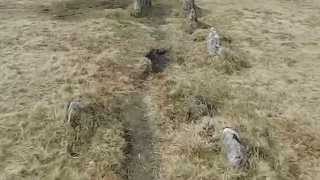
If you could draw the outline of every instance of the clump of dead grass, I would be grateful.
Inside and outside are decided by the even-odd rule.
[[[233,74],[233,73],[241,71],[243,69],[252,67],[248,59],[248,55],[241,51],[234,48],[233,49],[223,48],[222,53],[214,62],[215,69],[217,69],[217,70],[227,74]]]
[[[191,49],[187,52],[177,52],[178,56],[190,65],[189,69],[190,68],[202,68],[205,66],[209,66],[216,71],[224,74],[231,75],[252,67],[251,64],[252,57],[250,55],[235,44],[233,38],[226,32],[221,33],[219,32],[222,49],[220,54],[215,56],[209,56],[207,50],[206,42],[209,34],[209,30],[205,29],[199,29],[194,32],[190,38],[191,38],[193,44],[187,45],[187,47]]]
[[[117,116],[116,111],[110,111],[99,102],[92,99],[90,106],[91,106],[93,111],[88,113],[86,117],[88,124],[83,125],[85,130],[80,133],[82,141],[79,145],[80,149],[80,156],[75,159],[68,154],[66,149],[68,136],[65,130],[63,122],[64,116],[63,108],[55,107],[46,103],[42,102],[37,103],[25,117],[14,117],[19,120],[19,128],[14,131],[10,130],[11,128],[6,131],[8,136],[16,136],[17,145],[12,144],[8,147],[7,151],[15,154],[14,159],[3,159],[3,161],[11,165],[6,168],[4,172],[0,173],[0,177],[7,179],[13,178],[18,179],[38,178],[45,179],[88,179],[91,175],[87,173],[89,163],[94,163],[96,172],[94,174],[95,178],[111,175],[118,171],[123,158],[122,149],[125,144],[123,137],[122,125]],[[93,122],[97,125],[94,129],[90,128]],[[30,162],[34,162],[32,166],[29,165]]]
[[[280,110],[278,109],[281,98],[274,99],[269,96],[257,92],[250,88],[235,86],[229,86],[225,76],[216,71],[208,71],[208,69],[201,71],[199,69],[185,73],[179,72],[179,75],[173,75],[172,79],[168,81],[169,93],[170,100],[173,104],[171,123],[176,124],[176,130],[172,132],[172,142],[175,142],[169,154],[176,161],[171,161],[168,170],[169,175],[178,179],[177,174],[181,173],[184,179],[216,179],[255,179],[260,178],[283,179],[295,179],[297,173],[293,171],[301,171],[298,165],[289,159],[294,157],[293,150],[287,145],[282,144],[284,139],[279,138],[283,126],[278,123],[276,119],[273,119],[271,114],[277,114]],[[214,121],[221,124],[214,133],[216,138],[214,142],[210,144],[199,132],[196,128],[201,121],[188,122],[185,115],[188,112],[189,98],[199,96],[205,97],[206,102],[214,103],[219,111],[214,118]],[[237,130],[240,134],[242,142],[246,147],[249,158],[248,164],[244,170],[240,171],[230,168],[225,156],[220,139],[221,132],[222,127],[232,127]],[[189,164],[187,170],[183,168],[178,168],[181,162]],[[195,119],[201,119],[201,115]],[[184,139],[188,136],[188,140]]]
[[[278,138],[277,122],[270,118],[268,114],[278,112],[277,105],[278,100],[272,99],[268,96],[260,94],[249,88],[237,87],[232,92],[234,99],[228,102],[224,108],[222,114],[226,118],[233,121],[228,123],[230,124],[239,131],[243,142],[247,147],[249,158],[249,163],[245,174],[240,175],[245,179],[263,178],[284,179],[291,179],[296,177],[291,172],[290,154],[287,148],[280,144],[282,140]],[[235,177],[240,177],[236,175]]]
[[[180,119],[184,122],[188,121],[188,113],[202,109],[199,117],[195,114],[191,116],[198,117],[198,118],[203,115],[213,115],[217,111],[224,106],[225,102],[230,98],[230,88],[225,79],[214,78],[218,75],[214,71],[210,72],[201,70],[196,72],[180,74],[176,76],[172,76],[173,79],[169,81],[169,94],[170,100],[174,105],[173,113],[176,115],[176,119]]]

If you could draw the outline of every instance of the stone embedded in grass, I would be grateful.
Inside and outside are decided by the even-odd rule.
[[[66,117],[65,121],[66,125],[66,131],[68,140],[67,145],[67,152],[73,157],[77,157],[80,155],[79,154],[75,149],[76,143],[79,139],[80,136],[79,135],[81,128],[81,115],[83,107],[82,103],[78,101],[72,101],[68,103],[66,109]]]
[[[187,29],[187,33],[188,32],[191,34],[197,29],[199,24],[198,25],[198,21],[195,9],[191,9],[191,10],[187,18],[187,23],[186,21],[187,27],[186,31]]]
[[[199,12],[198,12],[200,8],[198,8],[195,4],[194,0],[183,0],[182,3],[183,9],[183,13],[186,18],[185,27],[185,31],[190,34],[191,34],[199,27],[198,20],[198,16]]]
[[[189,21],[193,22],[197,22],[198,21],[195,9],[191,9],[191,10],[188,16],[189,20]]]
[[[234,168],[238,168],[239,169],[243,167],[246,163],[247,159],[245,152],[245,148],[244,147],[241,143],[239,134],[237,132],[230,128],[225,128],[223,131],[223,142],[225,149],[228,161]]]
[[[67,104],[66,111],[66,117],[65,122],[66,126],[67,148],[67,152],[73,157],[78,157],[83,149],[90,144],[91,137],[93,136],[96,130],[97,126],[97,121],[99,117],[97,117],[96,107],[93,106],[93,104],[89,104],[78,101],[72,101]]]
[[[192,10],[193,11],[195,12],[196,8],[197,8],[195,4],[194,0],[184,0],[182,1],[183,5],[182,4],[183,8],[184,14],[185,17],[189,17]],[[197,14],[194,15],[197,16]]]
[[[220,37],[215,28],[213,26],[210,30],[210,32],[208,36],[207,43],[207,47],[209,55],[212,56],[220,55],[222,51],[222,47],[220,43]]]
[[[154,73],[158,73],[163,72],[168,65],[170,60],[167,54],[168,54],[168,51],[169,50],[161,48],[163,49],[153,49],[147,53],[145,57],[149,59],[151,62],[151,71]]]
[[[73,101],[68,103],[66,111],[66,123],[72,127],[74,129],[80,125],[80,119],[81,113],[83,106],[79,101]]]
[[[134,3],[134,11],[130,14],[135,17],[140,17],[144,15],[145,15],[146,11],[151,8],[152,4],[152,1],[150,0],[135,0]]]
[[[209,116],[205,116],[201,118],[201,122],[203,129],[208,130],[214,130],[215,128],[215,123],[213,117]]]

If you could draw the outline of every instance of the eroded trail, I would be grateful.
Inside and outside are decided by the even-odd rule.
[[[126,148],[127,158],[123,166],[126,171],[124,177],[125,179],[132,180],[149,180],[156,179],[159,166],[159,162],[156,153],[157,149],[154,125],[151,119],[147,116],[146,111],[146,105],[144,102],[144,98],[141,94],[136,94],[130,98],[125,110],[124,114],[125,126],[127,129],[126,136],[127,144],[128,144]]]
[[[158,118],[154,116],[153,110],[154,102],[152,102],[152,92],[150,92],[150,88],[152,88],[152,83],[160,73],[163,73],[169,64],[168,50],[166,46],[170,41],[168,38],[170,32],[166,32],[161,26],[167,23],[166,20],[171,15],[173,7],[171,3],[166,2],[160,2],[156,1],[153,5],[153,11],[145,18],[137,19],[138,22],[143,24],[147,27],[151,29],[150,36],[153,40],[143,45],[151,51],[139,55],[145,56],[145,60],[150,62],[150,68],[147,73],[142,75],[143,79],[136,79],[135,85],[135,93],[130,94],[125,107],[124,106],[123,118],[126,131],[125,137],[127,145],[125,150],[126,158],[123,164],[123,178],[129,180],[150,180],[159,179],[160,173],[160,133],[159,121],[157,122]],[[160,49],[154,49],[154,47],[160,47]]]

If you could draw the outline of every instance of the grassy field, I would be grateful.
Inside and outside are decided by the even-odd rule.
[[[190,33],[181,12],[181,3],[177,0],[154,0],[152,11],[144,18],[130,17],[131,0],[0,0],[0,180],[30,179],[95,180],[148,180],[152,179],[171,180],[312,180],[320,178],[320,36],[320,1],[316,0],[195,0],[202,12],[199,20],[204,26]],[[66,151],[70,138],[65,122],[65,105],[72,100],[79,100],[88,104],[90,111],[83,117],[88,128],[80,134],[83,141],[76,146],[79,156],[73,157]],[[231,127],[237,130],[247,148],[249,159],[247,167],[242,170],[231,169],[227,162],[221,140],[223,127]],[[153,48],[166,48],[171,62],[163,73],[145,73],[149,62],[144,56]],[[212,25],[222,37],[222,45],[231,51],[220,57],[209,57],[206,48],[206,38]],[[214,129],[205,130],[205,121],[213,115]]]

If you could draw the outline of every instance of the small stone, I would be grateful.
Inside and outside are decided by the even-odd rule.
[[[184,0],[182,1],[183,5],[183,9],[185,17],[188,17],[190,15],[190,11],[193,9],[194,10],[196,8],[194,0]]]
[[[67,105],[66,114],[66,123],[72,127],[72,128],[76,128],[80,123],[80,116],[82,109],[83,108],[81,103],[78,101],[72,101]]]
[[[222,48],[220,42],[220,37],[215,28],[213,26],[210,30],[210,32],[208,36],[207,45],[209,55],[212,56],[220,55],[222,50]]]
[[[152,1],[150,0],[135,0],[134,3],[134,12],[130,15],[137,17],[139,17],[145,14],[146,11],[151,8],[152,4]]]
[[[223,131],[223,142],[226,152],[227,158],[231,165],[235,168],[239,168],[243,167],[246,162],[247,159],[245,155],[245,149],[243,145],[242,145],[240,141],[240,137],[238,133],[232,129],[230,128],[225,128]]]
[[[188,14],[189,21],[193,22],[197,22],[197,20],[198,22],[196,13],[195,9],[191,9],[189,15]]]
[[[77,101],[72,101],[68,103],[66,107],[66,117],[65,121],[66,125],[67,147],[66,147],[67,152],[71,155],[72,158],[79,158],[79,152],[77,149],[78,142],[80,138],[81,124],[81,115],[83,110],[83,106],[81,102]]]

